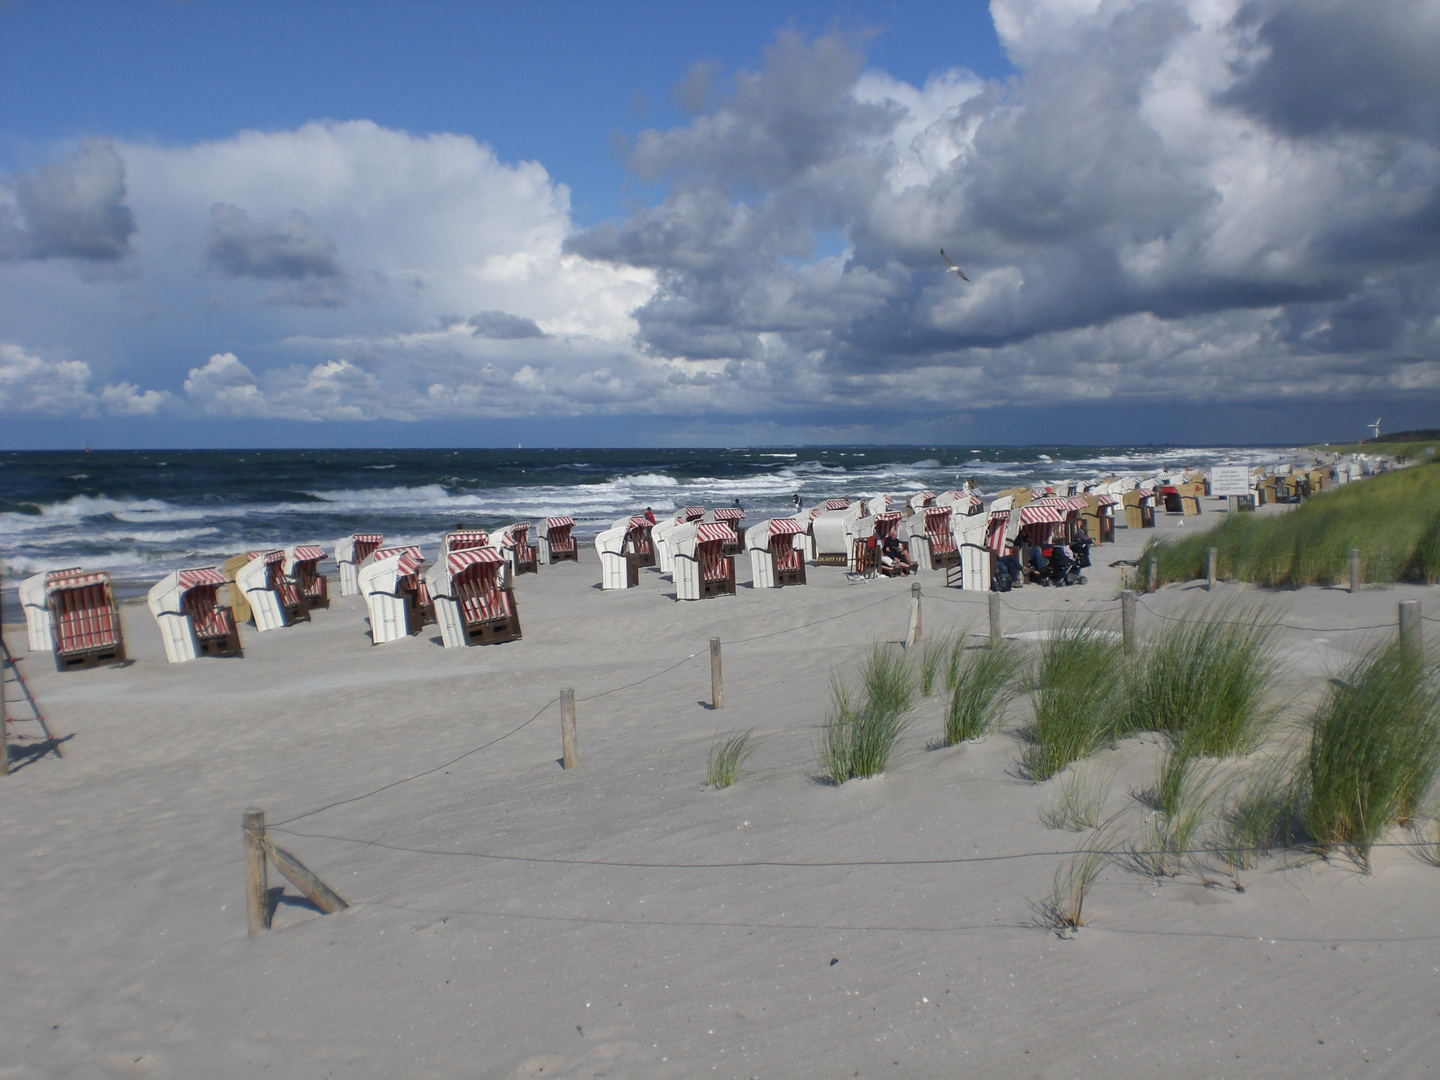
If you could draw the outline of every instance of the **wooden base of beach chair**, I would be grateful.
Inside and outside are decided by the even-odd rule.
[[[504,618],[466,626],[466,638],[470,645],[482,645],[499,643],[521,639],[522,633],[519,616],[517,612]]]
[[[722,595],[736,595],[736,583],[732,572],[729,577],[713,581],[701,581],[700,595],[701,599]]]
[[[805,566],[802,560],[796,570],[775,570],[773,575],[776,588],[794,585],[806,585],[806,579]]]
[[[954,551],[935,553],[932,548],[930,561],[932,570],[947,570],[952,567],[959,567],[961,561],[959,551]]]
[[[649,552],[641,552],[627,553],[628,557],[634,560],[634,564],[638,567],[651,567],[656,565],[656,558],[653,550]]]
[[[626,564],[627,588],[634,588],[639,586],[639,570],[642,565],[653,565],[653,561],[649,563],[642,562],[642,556],[633,552],[627,552],[625,556]]]
[[[111,647],[79,653],[54,653],[57,670],[62,672],[97,667],[108,664],[123,663],[126,659],[123,643]]]
[[[243,651],[238,631],[222,637],[206,638],[196,638],[198,655],[217,657],[243,657]]]
[[[578,562],[578,545],[568,550],[558,550],[552,547],[550,554],[550,563],[553,564],[565,561],[574,561]]]
[[[303,621],[310,621],[310,608],[303,600],[297,604],[287,605],[282,609],[286,626],[291,626]]]

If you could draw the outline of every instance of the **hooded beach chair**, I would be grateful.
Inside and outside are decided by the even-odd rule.
[[[953,507],[932,504],[916,512],[907,522],[907,541],[911,559],[919,566],[933,569],[947,569],[960,564],[960,554],[952,528]]]
[[[509,565],[511,574],[515,576],[537,572],[538,566],[536,546],[529,543],[530,522],[518,522],[507,526],[491,536],[491,547],[497,547]]]
[[[994,549],[996,537],[1003,543],[1004,527],[1009,515],[1009,510],[998,510],[994,515],[976,514],[952,518],[959,558],[958,564],[946,567],[946,586],[981,591],[990,589],[994,579],[995,561],[999,555]]]
[[[1137,487],[1126,491],[1122,497],[1127,529],[1154,528],[1154,508],[1152,499],[1145,490]]]
[[[566,516],[547,517],[542,533],[537,536],[537,556],[540,563],[549,565],[563,561],[578,561],[578,547],[572,533],[575,523],[573,517]]]
[[[758,522],[747,529],[744,543],[750,558],[754,588],[778,588],[786,586],[806,584],[802,523],[794,517],[781,517]]]
[[[686,511],[683,510],[673,516],[659,519],[651,530],[651,541],[655,552],[656,564],[662,575],[669,574],[673,575],[674,553],[668,542],[669,535],[680,525],[686,523]]]
[[[625,550],[634,556],[638,567],[656,566],[656,559],[651,535],[652,523],[644,514],[618,519],[612,523],[612,528],[625,528]]]
[[[639,562],[633,552],[627,551],[627,536],[629,532],[629,522],[627,518],[624,525],[603,531],[595,537],[594,543],[601,566],[603,590],[621,590],[638,587],[638,581]]]
[[[379,644],[397,640],[419,632],[425,621],[419,598],[421,584],[419,572],[425,561],[417,546],[378,549],[369,556],[359,570],[359,585],[366,602],[370,620],[372,643]]]
[[[732,595],[736,592],[734,556],[725,554],[725,549],[736,544],[735,530],[726,522],[694,522],[682,526],[670,534],[670,542],[675,554],[674,579],[679,600],[696,600],[725,594]]]
[[[745,529],[739,523],[745,516],[743,509],[734,506],[717,508],[705,514],[700,520],[706,522],[723,522],[728,523],[736,534],[736,540],[732,549],[725,551],[730,555],[736,555],[744,548]]]
[[[379,533],[357,533],[343,539],[336,541],[334,557],[339,569],[341,596],[359,595],[358,569],[368,556],[383,545],[383,536]]]
[[[170,663],[188,662],[202,656],[243,656],[239,633],[231,609],[221,605],[219,589],[230,584],[223,574],[213,566],[178,570],[166,575],[147,592],[147,603],[159,626],[167,658]]]
[[[50,613],[53,648],[57,670],[63,671],[105,663],[122,662],[126,659],[120,618],[111,577],[108,571],[83,571],[65,570],[47,574],[45,584],[46,605]]]
[[[322,548],[317,544],[297,544],[284,549],[285,557],[283,567],[285,575],[293,581],[303,604],[310,610],[329,607],[328,579],[318,572],[318,563],[326,557]]]
[[[236,571],[235,582],[247,601],[257,631],[264,632],[309,620],[309,607],[303,601],[294,580],[287,577],[284,572],[285,553],[283,549],[248,552],[247,561]]]
[[[51,575],[77,575],[83,573],[80,567],[43,572],[25,579],[19,584],[17,592],[26,620],[29,649],[32,653],[52,653],[54,649],[54,639],[51,615],[46,598],[46,579]]]
[[[444,646],[449,648],[509,641],[522,637],[518,608],[510,583],[510,565],[506,557],[491,546],[450,552],[437,561],[426,574],[428,590],[432,599]]]
[[[817,565],[854,566],[854,541],[870,534],[870,528],[861,529],[859,523],[866,518],[864,500],[848,503],[843,500],[829,500],[811,522],[810,532],[814,543],[814,559]]]

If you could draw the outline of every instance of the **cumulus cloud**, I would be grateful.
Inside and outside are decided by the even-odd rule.
[[[28,352],[17,344],[0,342],[0,410],[21,414],[94,416],[102,413],[119,416],[153,415],[170,402],[172,395],[165,391],[143,390],[130,382],[106,386],[95,393],[91,389],[92,372],[87,362],[74,360],[49,360]]]
[[[0,203],[0,260],[41,260],[66,257],[96,263],[114,262],[130,254],[130,239],[136,228],[135,217],[125,202],[127,192],[124,163],[110,140],[92,138],[83,142],[78,153],[67,164],[48,164],[34,174],[17,174],[4,182],[14,204]]]
[[[533,320],[498,311],[484,311],[470,317],[467,324],[472,327],[474,336],[503,340],[510,340],[533,337],[541,337],[545,334]]]

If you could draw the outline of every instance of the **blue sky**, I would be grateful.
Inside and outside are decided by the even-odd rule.
[[[1392,426],[1434,426],[1440,392],[1440,19],[1434,6],[1396,0],[997,0],[993,3],[468,4],[15,3],[0,5],[0,404],[2,445],[423,445],[807,442],[1266,441],[1355,437],[1378,413]],[[968,270],[968,284],[943,274],[942,245]]]

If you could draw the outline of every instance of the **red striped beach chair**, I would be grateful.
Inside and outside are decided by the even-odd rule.
[[[248,552],[247,561],[236,573],[236,582],[247,601],[257,630],[262,632],[309,620],[309,608],[302,600],[294,580],[284,574],[284,550]]]
[[[214,566],[176,570],[160,580],[148,592],[147,601],[160,629],[168,661],[172,663],[186,662],[202,656],[244,656],[232,609],[220,603],[219,589],[229,584],[228,579]]]
[[[54,640],[51,615],[46,596],[46,581],[51,575],[70,576],[81,574],[81,567],[63,569],[39,573],[23,580],[17,590],[26,621],[29,650],[33,653],[54,653]]]
[[[726,550],[726,555],[736,555],[744,545],[745,529],[738,524],[745,516],[743,509],[735,507],[721,507],[709,512],[702,520],[728,523],[736,533],[737,540],[732,547]]]
[[[519,639],[522,635],[517,603],[509,583],[506,558],[494,548],[484,547],[452,551],[434,564],[426,576],[445,648],[462,647],[474,644],[490,644]]]
[[[573,518],[569,516],[547,517],[543,534],[537,537],[538,561],[543,564],[552,564],[564,561],[578,561],[578,546],[572,534],[575,523]]]
[[[756,523],[747,530],[744,543],[751,559],[752,579],[755,588],[775,588],[806,584],[805,563],[803,545],[804,527],[796,517],[782,517]]]
[[[359,570],[359,585],[369,610],[372,644],[379,644],[397,640],[419,632],[426,621],[421,599],[422,580],[419,573],[425,561],[418,546],[380,548],[369,556]]]
[[[107,663],[124,662],[126,658],[121,623],[111,577],[108,571],[60,571],[47,574],[45,588],[46,604],[50,613],[53,645],[57,670],[64,671]]]
[[[735,593],[735,558],[724,553],[726,545],[734,545],[736,537],[733,529],[727,522],[696,522],[681,527],[670,534],[670,542],[675,552],[675,568],[674,573],[678,600],[695,600]]]
[[[530,522],[517,522],[502,529],[499,535],[500,551],[510,565],[512,573],[516,576],[527,573],[534,573],[538,571],[537,546],[529,544]]]
[[[383,545],[383,536],[379,533],[357,533],[336,542],[334,558],[339,568],[341,596],[359,595],[358,569],[371,554]]]
[[[611,527],[623,527],[625,531],[624,551],[629,555],[633,555],[637,566],[644,567],[657,565],[651,535],[652,522],[645,515],[638,515],[623,519],[618,519]]]
[[[322,548],[314,544],[300,544],[285,548],[284,572],[293,581],[301,601],[309,611],[329,607],[328,584],[327,578],[318,572],[318,563],[326,557]]]

